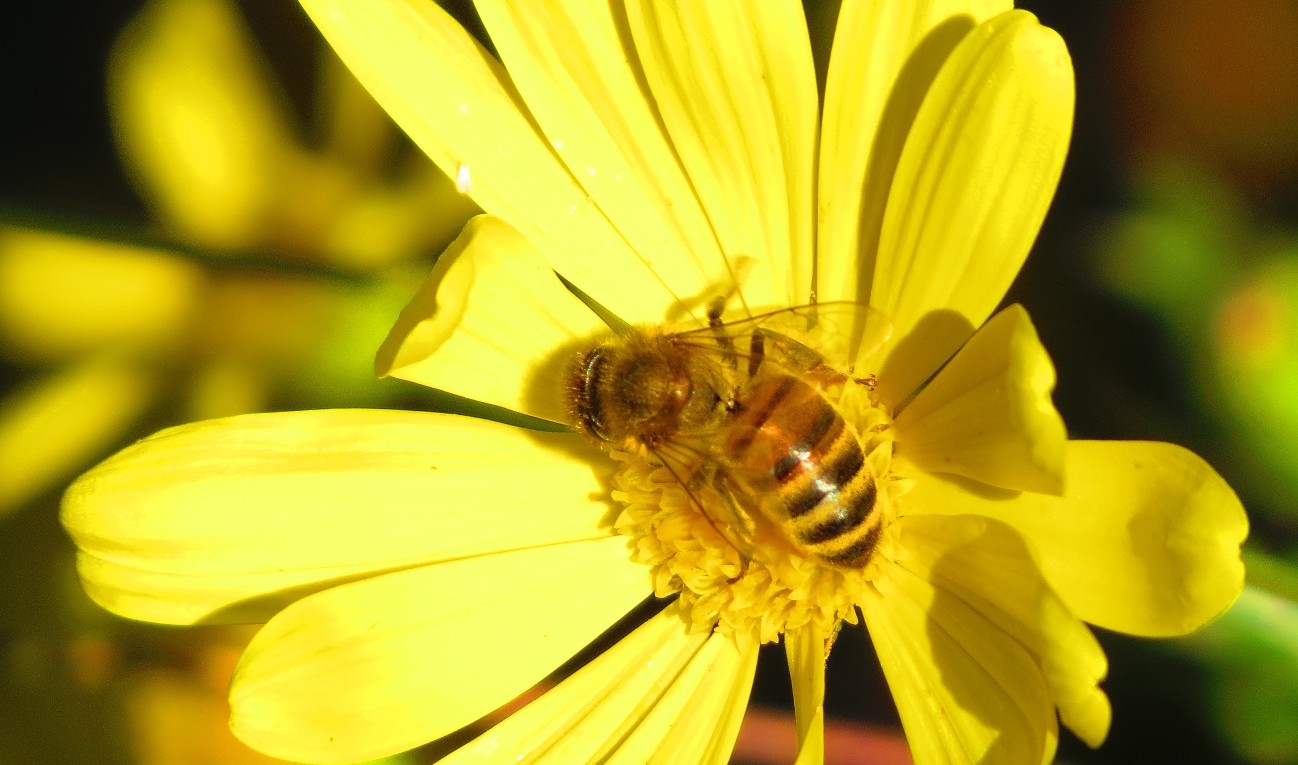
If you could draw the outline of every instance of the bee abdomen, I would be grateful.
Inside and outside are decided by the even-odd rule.
[[[808,389],[796,408],[789,411],[786,433],[801,432],[801,438],[783,440],[784,451],[770,468],[770,476],[776,483],[778,500],[769,505],[776,516],[781,516],[791,541],[803,552],[847,568],[864,566],[875,546],[880,532],[880,518],[876,511],[878,485],[854,431],[822,396]],[[792,420],[795,416],[804,424],[795,427]]]
[[[874,548],[881,527],[876,509],[878,497],[878,485],[855,436],[849,428],[845,428],[833,445],[819,473],[808,475],[808,479],[788,501],[786,506],[796,540],[808,552],[836,564],[851,567],[863,566]]]
[[[820,512],[801,518],[795,527],[799,540],[808,545],[818,545],[838,539],[860,526],[870,517],[877,499],[877,485],[872,479],[862,483],[863,487],[848,497],[845,492],[821,502],[819,506]]]
[[[838,549],[822,553],[821,557],[832,563],[853,568],[863,568],[877,544],[883,528],[882,524],[880,519],[875,519],[872,523],[862,526],[863,533],[856,536],[853,541]]]
[[[727,442],[730,461],[759,484],[769,481],[770,491],[762,500],[763,513],[782,528],[786,537],[800,552],[840,566],[858,568],[867,563],[880,533],[880,515],[876,510],[878,488],[872,468],[868,464],[855,431],[816,389],[792,376],[771,377],[754,386]]]

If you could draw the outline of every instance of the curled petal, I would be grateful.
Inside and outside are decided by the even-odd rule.
[[[441,256],[431,276],[400,317],[378,353],[375,371],[381,376],[390,375],[557,422],[567,421],[562,390],[566,370],[581,345],[607,328],[594,313],[563,286],[538,250],[509,224],[498,218],[484,214],[471,220],[457,240]]]
[[[794,765],[823,765],[825,761],[825,729],[823,708],[819,708],[815,713],[807,726],[807,731],[799,744],[798,755]]]
[[[1050,397],[1056,381],[1054,368],[1024,308],[1014,304],[987,322],[921,392],[896,417],[898,453],[925,471],[954,473],[1002,488],[1062,495],[1067,431]]]
[[[1069,441],[1066,461],[1067,493],[1061,497],[1001,490],[959,477],[921,474],[905,498],[906,514],[976,514],[998,519],[1017,529],[1037,556],[1047,581],[1073,614],[1097,626],[1141,636],[1164,637],[1191,633],[1228,608],[1243,587],[1244,570],[1238,550],[1248,531],[1247,517],[1235,493],[1207,463],[1184,448],[1166,443],[1142,442]]]
[[[827,636],[811,621],[803,627],[785,632],[786,655],[793,690],[799,752],[797,763],[824,763],[824,712],[825,664],[827,653]]]
[[[1107,697],[1097,686],[1107,673],[1107,661],[1101,647],[1086,626],[1073,615],[1051,589],[1022,538],[1010,526],[986,517],[964,515],[960,516],[909,516],[900,521],[908,555],[898,564],[964,602],[1029,651],[1037,663],[1064,724],[1092,747],[1100,746],[1108,731],[1112,713]]]

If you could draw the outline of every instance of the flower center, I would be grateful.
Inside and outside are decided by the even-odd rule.
[[[633,558],[652,567],[657,597],[678,596],[694,628],[759,633],[763,642],[776,641],[781,633],[813,622],[828,635],[842,622],[856,623],[856,605],[877,570],[877,556],[891,557],[895,544],[895,501],[908,485],[892,473],[893,434],[892,419],[872,398],[866,386],[850,381],[824,394],[844,421],[854,429],[877,482],[877,504],[882,530],[869,560],[861,567],[840,567],[803,553],[790,544],[772,519],[754,518],[751,544],[735,543],[739,537],[726,519],[735,517],[734,504],[712,491],[687,492],[668,469],[631,454],[613,452],[620,465],[615,476],[613,498],[625,506],[615,524],[617,532],[633,538]]]

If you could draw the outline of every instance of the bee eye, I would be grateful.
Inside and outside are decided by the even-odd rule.
[[[606,435],[601,428],[602,410],[599,399],[600,397],[599,386],[606,367],[606,357],[602,347],[597,347],[590,352],[583,361],[582,404],[579,415],[588,432],[597,438],[607,440]]]

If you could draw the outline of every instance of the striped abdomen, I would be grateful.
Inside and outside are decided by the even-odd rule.
[[[865,566],[882,530],[880,513],[876,511],[878,486],[855,431],[814,387],[792,375],[782,372],[754,379],[743,394],[742,409],[732,418],[725,443],[731,465],[756,489],[763,489],[757,499],[763,514],[782,529],[786,537],[799,551],[839,566],[858,568]]]

